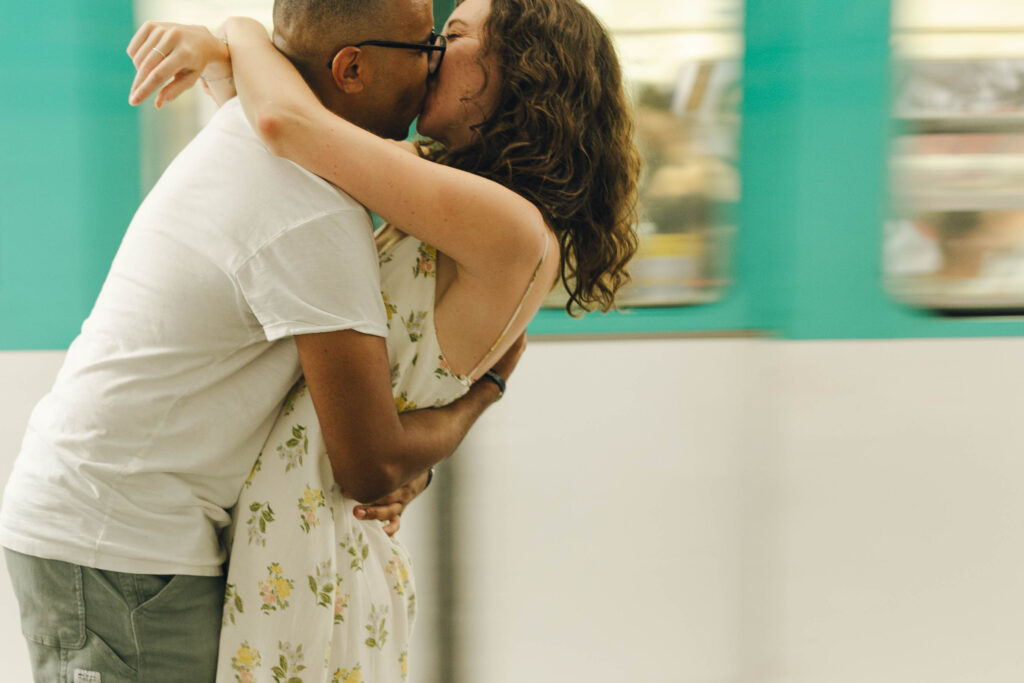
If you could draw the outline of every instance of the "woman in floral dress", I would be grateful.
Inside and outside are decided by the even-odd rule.
[[[166,102],[214,62],[222,71],[230,60],[243,108],[270,150],[330,181],[411,236],[380,248],[382,288],[390,322],[388,344],[394,398],[398,411],[446,403],[463,394],[521,335],[553,284],[560,280],[570,297],[566,309],[609,309],[628,276],[625,266],[637,246],[633,230],[639,159],[632,141],[632,122],[613,45],[603,27],[578,0],[465,0],[443,29],[448,49],[430,81],[417,129],[432,140],[407,150],[367,133],[326,110],[287,60],[274,50],[261,25],[238,18],[225,23],[225,43],[200,29],[147,23],[130,46],[140,72],[131,99],[142,100],[173,76],[161,95]],[[407,644],[416,604],[409,557],[379,521],[358,520],[359,503],[342,495],[324,441],[330,442],[312,404],[318,392],[311,375],[309,389],[300,383],[289,398],[241,496],[231,551],[218,681],[402,681],[408,674]],[[406,480],[425,481],[423,469],[409,472]]]
[[[357,520],[354,514],[357,502],[342,495],[333,477],[307,387],[301,381],[290,394],[236,506],[217,681],[291,680],[316,681],[401,681],[408,675],[408,642],[417,606],[409,556],[399,541],[387,534],[379,521]],[[382,291],[388,316],[388,346],[396,408],[401,411],[449,403],[467,392],[472,380],[453,372],[438,345],[433,315],[438,252],[412,237],[393,241],[394,231],[387,229],[379,236]],[[527,298],[535,285],[532,279],[523,298]]]

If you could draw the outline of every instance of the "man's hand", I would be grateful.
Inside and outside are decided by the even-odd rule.
[[[390,536],[394,535],[400,528],[401,515],[412,500],[426,489],[429,472],[425,472],[418,477],[396,491],[370,504],[356,506],[353,513],[356,518],[362,520],[379,520],[388,522],[382,529]]]

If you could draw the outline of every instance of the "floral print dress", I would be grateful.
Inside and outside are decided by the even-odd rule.
[[[357,520],[352,513],[357,502],[341,495],[335,483],[313,404],[302,380],[290,394],[235,507],[217,682],[244,681],[360,683],[391,683],[408,680],[408,643],[416,612],[416,596],[410,559],[399,540],[385,535],[382,522]],[[398,411],[448,404],[467,392],[471,381],[452,372],[441,353],[433,321],[437,250],[407,236],[380,253],[382,286],[388,318],[388,346],[393,392]]]

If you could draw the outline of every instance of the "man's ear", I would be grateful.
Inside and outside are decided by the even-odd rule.
[[[337,53],[332,62],[332,77],[338,88],[345,94],[355,94],[364,90],[367,73],[367,66],[362,51],[356,46],[346,46]]]

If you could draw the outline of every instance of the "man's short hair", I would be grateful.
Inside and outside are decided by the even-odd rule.
[[[346,44],[350,44],[377,37],[367,35],[375,29],[386,31],[391,22],[394,0],[275,0],[273,14],[275,34],[284,41],[284,45],[279,45],[302,72],[321,62],[326,55]]]

